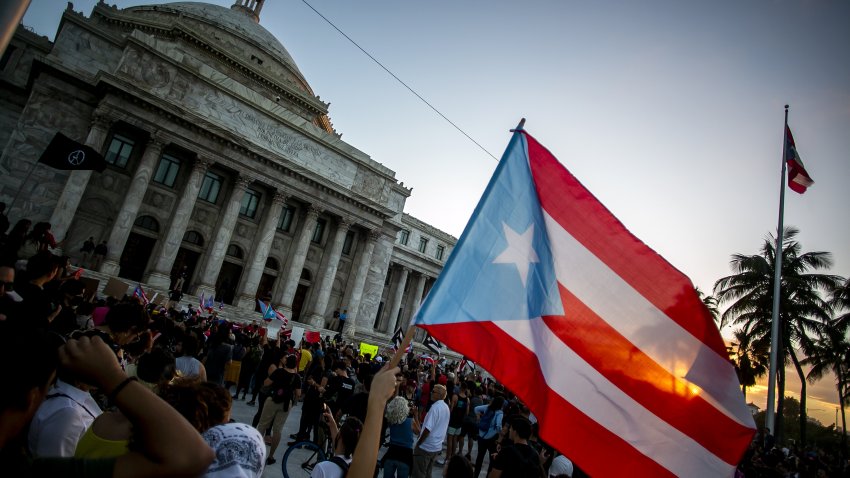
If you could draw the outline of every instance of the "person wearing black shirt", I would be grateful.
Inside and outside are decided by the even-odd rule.
[[[301,379],[297,371],[297,360],[295,355],[288,355],[285,361],[284,367],[275,369],[264,382],[265,386],[270,387],[271,395],[266,399],[258,426],[259,430],[263,432],[271,428],[272,435],[270,449],[266,463],[270,465],[275,463],[274,454],[280,442],[283,429],[291,407],[299,400],[301,391]]]
[[[488,478],[512,478],[516,477],[533,478],[546,478],[539,455],[528,443],[532,430],[532,426],[529,420],[521,416],[513,416],[509,422],[508,429],[508,438],[512,444],[503,443],[501,448],[494,460]]]
[[[342,413],[344,407],[347,412],[348,403],[354,392],[355,382],[348,374],[346,363],[343,361],[335,361],[333,368],[334,376],[329,380],[328,389],[325,394],[326,401],[332,412],[336,420],[338,421]]]

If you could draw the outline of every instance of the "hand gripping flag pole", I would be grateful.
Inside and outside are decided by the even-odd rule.
[[[627,230],[556,158],[519,125],[444,269],[413,321],[447,346],[480,365],[524,401],[540,420],[540,436],[592,476],[677,476],[700,477],[732,476],[755,431],[724,343],[707,309],[698,297],[690,280]]]

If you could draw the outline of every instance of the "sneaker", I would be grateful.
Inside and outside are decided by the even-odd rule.
[[[246,405],[251,406],[255,406],[256,404],[256,402],[252,400],[246,403],[248,404]]]
[[[272,457],[268,457],[266,461],[266,465],[272,465],[276,463],[276,459]]]
[[[435,463],[436,463],[437,466],[444,466],[446,462],[444,459],[437,459]]]

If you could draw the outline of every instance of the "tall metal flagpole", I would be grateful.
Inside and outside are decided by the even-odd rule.
[[[781,283],[781,271],[783,250],[784,206],[787,141],[787,125],[789,105],[785,105],[785,117],[783,133],[782,165],[781,169],[779,213],[775,251],[775,266],[771,331],[771,347],[769,373],[767,405],[765,424],[775,436],[775,392],[779,359],[778,352],[782,347],[780,341],[779,314]]]

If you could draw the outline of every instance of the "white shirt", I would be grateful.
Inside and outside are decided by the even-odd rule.
[[[200,377],[200,368],[201,362],[195,358],[190,356],[182,356],[175,359],[176,369],[180,372],[183,377]]]
[[[433,404],[428,412],[422,425],[422,430],[429,429],[429,434],[419,446],[420,449],[427,452],[440,452],[442,449],[442,444],[446,436],[450,415],[450,411],[448,405],[442,400],[438,400]]]
[[[49,391],[47,397],[42,403],[31,421],[28,439],[30,450],[35,457],[73,457],[80,438],[97,416],[101,414],[101,410],[89,393],[57,379],[56,383]]]
[[[311,478],[343,478],[343,469],[338,465],[329,460],[327,460],[317,464],[314,468],[311,474]],[[351,458],[347,459],[342,455],[335,455],[341,458],[350,465],[352,460]]]

